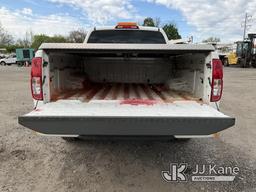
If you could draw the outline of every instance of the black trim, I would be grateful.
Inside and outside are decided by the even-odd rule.
[[[77,116],[73,117],[49,116],[36,117],[34,116],[20,116],[18,120],[20,124],[33,130],[44,134],[77,135],[143,135],[147,136],[152,135],[159,135],[157,136],[166,135],[208,135],[227,129],[235,124],[235,118],[227,117],[81,117]]]

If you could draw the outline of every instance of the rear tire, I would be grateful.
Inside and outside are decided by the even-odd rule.
[[[223,65],[228,67],[229,65],[228,59],[226,58],[224,58],[223,61]]]
[[[24,66],[22,62],[17,62],[17,66],[19,67],[23,67]]]
[[[61,138],[67,142],[75,142],[79,140],[79,138],[77,137],[63,137]]]
[[[246,66],[246,62],[244,58],[242,58],[238,60],[238,63],[241,68],[245,68]]]
[[[254,60],[253,60],[251,64],[253,68],[256,68],[256,59]]]
[[[6,65],[6,64],[3,60],[0,64],[4,66]]]

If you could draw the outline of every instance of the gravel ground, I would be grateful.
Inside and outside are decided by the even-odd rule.
[[[32,110],[32,102],[30,94],[29,75],[29,68],[5,67],[1,66],[0,71],[0,170],[0,192],[11,191],[55,191],[117,191],[199,191],[256,191],[256,146],[255,142],[256,134],[256,69],[225,68],[225,86],[224,95],[221,105],[222,112],[237,118],[236,126],[222,132],[221,138],[213,138],[193,139],[187,142],[167,141],[81,141],[74,143],[67,143],[60,138],[39,136],[32,131],[21,126],[17,122],[17,117]],[[184,162],[190,164],[186,173],[189,175],[196,164],[216,164],[220,166],[238,166],[240,171],[234,182],[200,182],[166,183],[161,177],[161,170],[169,170],[169,163],[180,163]]]

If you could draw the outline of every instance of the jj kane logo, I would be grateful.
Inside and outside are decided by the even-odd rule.
[[[239,167],[223,166],[219,166],[219,167],[216,165],[210,164],[208,165],[195,165],[194,170],[192,166],[192,169],[191,180],[194,181],[234,181],[236,175],[238,175],[239,171]],[[188,181],[188,177],[185,172],[187,170],[188,164],[186,163],[176,164],[178,163],[171,163],[168,171],[162,171],[162,176],[165,181],[170,182],[184,182]]]
[[[173,163],[175,164],[170,164],[170,170],[168,171],[162,171],[162,176],[164,180],[168,182],[173,181],[187,181],[187,176],[186,178],[185,172],[187,168],[188,165],[185,163],[178,164],[180,165]]]

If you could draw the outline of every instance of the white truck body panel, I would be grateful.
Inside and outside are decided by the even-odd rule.
[[[70,51],[79,50],[85,50],[83,51],[90,50],[140,50],[144,50],[151,51],[149,50],[158,51],[213,51],[215,50],[213,46],[212,45],[202,44],[104,44],[96,43],[92,44],[76,43],[43,43],[40,47],[39,49],[44,50],[66,50]]]
[[[227,116],[206,104],[201,104],[195,101],[176,101],[172,103],[164,103],[160,102],[155,104],[149,105],[141,105],[138,107],[137,105],[123,104],[118,101],[110,100],[97,100],[86,103],[82,102],[78,100],[58,100],[58,101],[45,104],[39,107],[35,110],[27,114],[27,116],[84,116],[92,117],[96,116],[107,117],[114,117],[112,116],[121,117],[218,117],[222,118]]]

